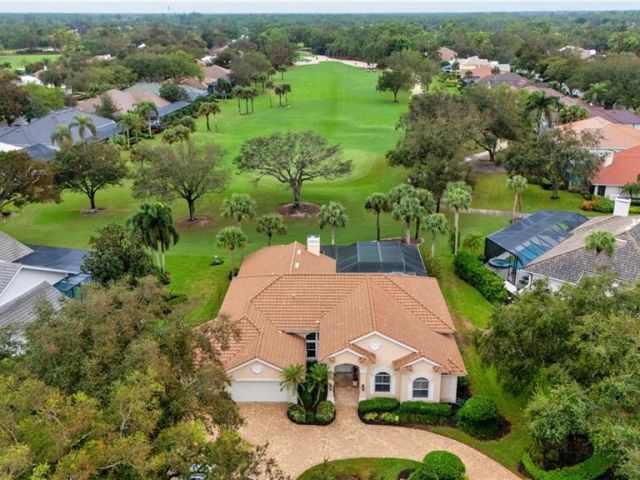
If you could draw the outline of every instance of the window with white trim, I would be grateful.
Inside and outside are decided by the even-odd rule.
[[[428,379],[423,377],[419,377],[413,380],[412,387],[412,398],[429,398],[430,383]]]
[[[380,372],[375,374],[374,381],[374,392],[391,392],[391,377],[389,373],[385,372]]]
[[[305,336],[306,346],[306,352],[308,360],[317,360],[318,343],[319,337],[319,333],[315,332],[311,332]]]

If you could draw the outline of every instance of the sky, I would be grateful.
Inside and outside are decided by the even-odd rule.
[[[26,1],[0,0],[0,13],[33,12],[96,13],[186,13],[191,12],[214,13],[388,13],[415,12],[472,12],[495,11],[557,11],[580,10],[636,10],[640,8],[640,2],[636,0],[613,0],[609,1],[573,0],[435,0],[428,1],[408,0],[391,1],[380,0],[358,1],[354,2],[333,0],[291,1],[265,0],[213,0],[209,1],[195,0],[101,0],[30,0]]]

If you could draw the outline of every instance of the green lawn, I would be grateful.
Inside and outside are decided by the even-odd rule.
[[[328,467],[330,474],[336,476],[355,475],[359,478],[364,479],[370,478],[373,473],[377,474],[376,479],[385,480],[397,480],[399,473],[407,469],[414,469],[420,466],[419,462],[408,460],[389,458],[358,458],[354,459],[338,460],[329,462],[325,465],[316,465],[299,476],[297,480],[310,480],[320,473],[326,473],[323,469]]]
[[[10,63],[13,69],[21,68],[28,64],[33,63],[47,59],[52,62],[58,59],[61,56],[58,54],[41,54],[0,54],[0,65],[6,62]]]

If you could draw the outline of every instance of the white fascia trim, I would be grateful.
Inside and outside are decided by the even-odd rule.
[[[232,379],[231,382],[232,384],[236,382],[280,382],[280,380],[276,379],[259,379],[255,378],[257,379]]]
[[[237,366],[230,369],[226,370],[227,373],[231,373],[239,369],[252,363],[257,362],[274,369],[278,371],[282,371],[283,369],[274,365],[264,361],[257,357],[254,358]]]
[[[69,270],[63,270],[46,267],[42,267],[29,265],[20,264],[24,270],[31,270],[44,272],[57,273],[68,275],[75,275],[76,273],[68,271]]]
[[[411,362],[404,365],[405,366],[412,366],[422,361],[424,361],[434,366],[441,367],[443,366],[423,356]]]
[[[350,343],[355,343],[368,338],[374,335],[377,335],[397,345],[407,349],[413,352],[418,352],[418,350],[412,347],[392,338],[380,333],[380,332],[374,330],[374,331],[350,341]]]
[[[347,347],[341,350],[331,354],[326,357],[333,357],[340,354],[345,353],[351,353],[361,358],[366,358],[366,356],[359,353]]]

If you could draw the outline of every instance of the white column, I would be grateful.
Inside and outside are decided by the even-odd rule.
[[[335,403],[335,395],[334,390],[335,386],[334,379],[334,364],[329,364],[329,369],[331,373],[330,378],[328,385],[327,400],[331,402]]]
[[[359,369],[359,401],[366,400],[367,398],[367,367],[360,366]]]

